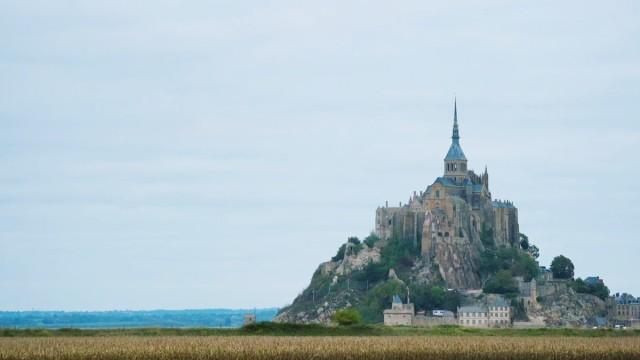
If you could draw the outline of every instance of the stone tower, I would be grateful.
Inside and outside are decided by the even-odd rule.
[[[459,142],[460,137],[459,133],[457,117],[457,101],[454,99],[454,120],[452,138],[452,142],[444,160],[444,177],[450,179],[455,182],[458,183],[463,181],[467,175],[467,160]]]

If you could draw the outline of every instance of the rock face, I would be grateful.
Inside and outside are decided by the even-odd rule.
[[[595,317],[606,317],[608,312],[607,305],[604,301],[594,295],[577,293],[568,287],[566,282],[562,281],[553,281],[539,286],[542,291],[537,306],[529,310],[529,317],[542,319],[549,326],[557,327],[574,326],[584,326],[595,325]]]
[[[292,304],[282,309],[273,321],[279,322],[302,323],[317,323],[328,324],[336,311],[341,308],[358,305],[362,300],[363,291],[356,281],[351,282],[351,274],[360,271],[366,266],[371,263],[375,264],[380,262],[381,255],[379,247],[370,247],[364,244],[357,246],[353,244],[346,244],[343,258],[336,261],[330,261],[322,263],[313,275],[311,283],[308,288],[298,295]]]

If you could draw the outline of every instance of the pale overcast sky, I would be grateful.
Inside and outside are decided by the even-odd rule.
[[[488,167],[493,198],[512,200],[519,209],[520,227],[541,250],[543,266],[560,253],[574,260],[577,276],[601,275],[613,292],[625,291],[640,295],[638,275],[640,198],[638,149],[640,141],[640,3],[636,1],[441,1],[320,1],[316,2],[108,1],[15,1],[2,1],[0,25],[0,310],[56,309],[69,310],[240,307],[283,306],[305,287],[318,264],[329,259],[349,235],[365,236],[373,229],[376,206],[405,202],[414,190],[424,190],[443,170],[442,160],[450,142],[454,93],[458,97],[461,143],[472,169]]]

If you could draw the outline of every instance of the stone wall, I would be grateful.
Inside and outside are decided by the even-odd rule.
[[[427,327],[443,325],[453,325],[457,324],[456,318],[452,316],[440,316],[440,317],[421,315],[417,315],[414,317],[413,324],[415,326],[422,326]]]

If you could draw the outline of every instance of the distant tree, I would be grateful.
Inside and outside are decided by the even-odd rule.
[[[525,281],[529,281],[537,276],[539,272],[539,266],[537,262],[533,258],[526,254],[520,254],[515,260],[511,268],[511,270],[514,276],[522,276]]]
[[[399,281],[390,280],[378,283],[366,293],[362,301],[357,307],[366,323],[377,323],[383,321],[383,311],[391,306],[391,302],[393,295],[406,293],[406,285]]]
[[[519,299],[513,299],[511,300],[511,304],[513,311],[513,316],[514,320],[521,321],[529,321],[523,299],[517,300]]]
[[[348,238],[347,242],[355,245],[359,245],[361,243],[359,239],[357,238],[359,237],[348,237]]]
[[[602,283],[597,283],[595,284],[590,286],[590,292],[591,294],[596,296],[603,300],[605,300],[609,297],[610,293],[610,291],[608,287]]]
[[[338,250],[337,254],[333,257],[330,259],[335,262],[343,259],[345,254],[346,244],[342,244]]]
[[[445,291],[442,287],[438,286],[410,286],[411,294],[411,299],[414,304],[416,308],[423,310],[427,310],[439,309],[443,307],[445,295]]]
[[[594,295],[598,297],[603,300],[604,300],[609,296],[610,292],[608,288],[604,283],[600,282],[593,284],[588,284],[579,277],[570,283],[570,287],[577,293],[584,293]]]
[[[512,274],[510,270],[500,270],[492,277],[486,282],[483,288],[483,292],[487,293],[504,294],[512,294],[518,292],[518,287],[516,282],[513,278]]]
[[[356,325],[362,322],[362,318],[359,312],[354,308],[346,308],[339,310],[333,315],[332,320],[342,326]]]
[[[539,249],[536,245],[530,244],[528,250],[529,254],[535,259],[537,260],[539,257]]]
[[[558,255],[560,256],[555,257],[552,262],[550,267],[554,278],[561,279],[572,279],[574,275],[574,265],[570,259],[562,255]]]
[[[371,284],[385,279],[388,273],[389,269],[385,264],[380,262],[376,263],[370,261],[362,270],[353,272],[353,278],[358,281],[366,282],[367,281]]]
[[[362,241],[369,247],[372,248],[376,242],[377,242],[381,239],[373,232]]]
[[[530,245],[529,243],[529,239],[525,234],[521,233],[519,234],[520,242],[520,246],[524,251],[528,250]]]
[[[457,309],[461,304],[461,294],[456,291],[446,291],[444,295],[443,303],[442,308],[453,312],[457,311]]]

